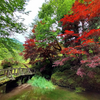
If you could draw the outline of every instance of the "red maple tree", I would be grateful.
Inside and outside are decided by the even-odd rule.
[[[87,57],[92,57],[96,55],[99,55],[100,50],[100,46],[98,37],[100,36],[100,29],[94,29],[90,26],[94,26],[91,24],[97,23],[98,20],[99,22],[100,12],[100,1],[96,0],[84,0],[84,3],[81,3],[80,0],[76,0],[72,8],[73,13],[70,15],[64,15],[64,18],[63,18],[59,21],[62,22],[63,30],[63,34],[58,35],[64,38],[62,39],[65,40],[65,44],[66,48],[64,48],[61,52],[61,53],[66,54],[70,57],[75,57],[75,58],[80,60],[81,62],[82,58],[82,55],[87,55]],[[82,72],[84,69],[83,67],[82,70],[79,67],[78,71],[79,71],[83,73],[77,75],[80,75],[81,77],[86,74],[83,72]],[[92,62],[92,64],[87,64],[87,66],[91,66],[93,65],[97,66],[98,65]],[[79,29],[80,29],[79,25],[80,21],[82,25],[81,24],[81,29],[82,29],[80,33],[79,34]],[[91,50],[93,51],[92,54],[88,51]],[[85,23],[87,23],[87,28],[85,24]]]
[[[53,62],[56,58],[57,60],[58,54],[58,52],[61,51],[61,47],[57,40],[52,41],[54,42],[48,43],[46,47],[39,46],[37,43],[38,42],[38,43],[46,41],[44,40],[38,41],[37,42],[36,37],[35,35],[37,34],[33,34],[31,38],[32,39],[27,39],[23,45],[25,49],[23,52],[23,55],[25,59],[31,58],[30,59],[29,65],[30,64],[32,64],[33,65],[39,62],[40,63],[45,63],[45,64],[43,67],[42,65],[40,71],[43,71],[45,69],[46,65],[46,61],[48,60],[51,64],[51,66]],[[34,25],[33,29],[32,30],[33,33],[35,33],[35,28],[36,30],[37,25]],[[42,23],[42,21],[39,22],[43,24],[45,23]]]

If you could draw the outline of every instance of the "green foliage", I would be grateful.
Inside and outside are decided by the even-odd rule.
[[[76,87],[75,90],[75,92],[79,93],[77,92],[81,92],[85,91],[85,88],[80,87]]]
[[[69,88],[73,88],[73,89],[77,86],[77,82],[74,80],[75,76],[74,78],[75,72],[74,71],[66,70],[62,72],[55,72],[51,77],[51,79],[53,83],[58,85],[61,86],[68,87]],[[73,77],[73,78],[72,79],[72,77]]]
[[[90,20],[90,24],[89,29],[100,29],[100,18],[99,17],[95,17],[93,22],[92,20],[91,22]],[[96,23],[95,21],[96,20]]]
[[[67,69],[69,69],[73,66],[71,66],[71,61],[70,60],[68,61],[61,67],[61,71],[63,71]]]
[[[26,0],[20,0],[22,1],[18,0],[1,0],[0,3],[0,36],[1,36],[5,37],[10,35],[15,32],[18,33],[23,33],[26,29],[23,23],[22,22],[18,22],[19,19],[21,19],[18,15],[17,16],[15,12],[23,13],[24,14],[28,14],[28,12],[24,12],[25,10]]]
[[[52,14],[53,12],[54,14],[54,10],[51,4],[45,3],[41,5],[43,6],[40,8],[40,10],[39,15],[38,13],[39,18],[43,18],[47,16],[51,16]]]
[[[4,69],[9,67],[14,67],[14,66],[17,66],[20,65],[20,63],[24,63],[22,62],[22,58],[19,57],[19,60],[13,58],[6,58],[6,59],[2,60],[1,65]],[[16,56],[17,57],[17,56]],[[20,61],[19,61],[20,60]],[[21,67],[22,67],[22,66]]]
[[[23,57],[19,55],[20,51],[14,50],[14,57],[9,53],[11,52],[9,52],[2,57],[4,58],[1,58],[0,65],[0,69],[5,68],[11,67],[15,68],[22,67],[26,67],[22,64],[27,64],[28,63],[28,59],[26,62],[26,59],[25,61]],[[29,66],[29,65],[28,64],[28,66]],[[30,65],[30,67],[31,67],[31,66]]]
[[[65,65],[59,66],[54,67],[52,73],[54,73],[58,71],[62,72],[63,71],[67,69],[68,71],[72,66],[71,65],[71,61],[70,60],[65,63],[63,64]]]
[[[42,47],[40,46],[47,48],[45,47],[49,45],[46,43],[51,43],[51,41],[57,40],[56,36],[58,35],[59,31],[58,29],[56,32],[52,32],[50,28],[51,26],[52,28],[52,24],[55,23],[55,20],[50,18],[51,17],[47,16],[42,20],[42,23],[39,22],[37,23],[37,27],[36,27],[34,35],[36,36],[36,40],[39,40],[37,41],[41,40],[43,42],[35,42],[39,45],[38,46]],[[43,24],[44,23],[46,24]],[[44,42],[44,40],[45,40],[45,41]]]
[[[1,64],[2,67],[3,65],[3,69],[10,67],[12,67],[13,63],[9,61],[3,60]]]
[[[20,58],[19,55],[20,52],[23,50],[23,45],[15,39],[5,38],[2,37],[0,38],[0,59],[2,60],[2,59],[5,59],[5,58],[7,59],[13,57],[14,59],[17,59],[20,60],[20,59],[18,59],[18,57]],[[18,57],[17,56],[18,56]],[[16,57],[17,57],[17,58]]]
[[[74,89],[76,93],[77,92],[88,91],[94,90],[92,91],[99,91],[100,89],[100,78],[99,80],[100,75],[100,71],[97,69],[95,69],[95,73],[96,71],[97,73],[94,78],[86,77],[80,78],[82,77],[77,76],[74,70],[65,70],[62,72],[56,72],[51,76],[51,80],[53,83],[54,84],[64,87],[71,88],[69,89]]]
[[[89,50],[89,53],[93,53],[93,50]]]
[[[0,3],[0,59],[2,59],[12,55],[14,56],[15,53],[14,53],[13,49],[19,50],[20,49],[22,50],[21,46],[17,41],[17,44],[15,40],[8,38],[9,37],[12,35],[14,35],[14,33],[19,33],[17,34],[25,32],[26,28],[24,24],[21,22],[19,22],[19,19],[23,19],[20,16],[16,15],[16,11],[18,13],[28,14],[28,12],[25,12],[25,8],[26,2],[28,0],[1,0]]]
[[[58,27],[59,26],[55,27],[56,29],[56,31],[53,31],[53,24],[56,24],[57,26],[58,21],[67,13],[70,11],[71,11],[72,4],[76,1],[74,0],[70,0],[70,3],[69,0],[50,0],[49,2],[45,2],[40,9],[39,13],[38,14],[39,19],[36,19],[32,25],[37,25],[36,29],[33,30],[35,30],[34,34],[36,38],[36,40],[40,40],[42,42],[37,42],[37,43],[41,48],[41,46],[47,48],[45,47],[49,44],[48,43],[54,42],[56,39],[56,41],[58,40],[57,37],[58,33],[62,32],[61,31]],[[41,23],[40,21],[41,18]]]
[[[2,38],[1,36],[0,41],[0,56],[4,58],[4,56],[7,57],[7,56],[8,51],[10,55],[10,51],[13,55],[14,54],[13,47],[17,47],[15,42],[12,40],[8,38]]]
[[[43,4],[40,11],[39,10],[39,14],[38,14],[40,19],[42,19],[46,17],[47,16],[53,17],[51,16],[55,15],[56,15],[56,16],[55,20],[59,21],[66,13],[67,15],[69,11],[71,11],[72,4],[76,1],[74,0],[69,0],[71,1],[67,0],[50,0],[50,1]]]

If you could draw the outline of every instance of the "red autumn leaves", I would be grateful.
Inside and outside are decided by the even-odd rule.
[[[83,3],[83,4],[79,2],[81,0],[76,0],[78,1],[75,1],[73,8],[72,6],[72,11],[73,11],[72,15],[63,15],[66,16],[59,21],[62,21],[64,23],[61,25],[66,25],[68,23],[74,23],[75,21],[79,21],[85,19],[89,20],[95,17],[100,17],[100,1],[98,0],[90,0],[93,1],[89,4]],[[84,0],[86,1],[88,0]]]
[[[69,44],[69,47],[62,50],[61,53],[69,54],[73,53],[71,54],[84,54],[85,52],[86,51],[77,50],[79,47],[79,49],[83,47],[84,46],[85,46],[92,44],[96,44],[100,42],[94,40],[94,37],[98,38],[99,35],[100,37],[100,29],[96,29],[88,30],[87,32],[85,31],[80,34],[81,33],[76,33],[73,31],[70,30],[75,30],[75,26],[74,28],[73,25],[77,25],[78,26],[79,21],[84,21],[82,22],[86,21],[87,22],[93,18],[96,17],[100,16],[100,1],[94,0],[90,3],[88,3],[92,0],[85,0],[85,2],[83,3],[78,2],[81,0],[77,0],[77,2],[76,0],[72,8],[73,13],[70,15],[64,15],[65,17],[60,20],[62,23],[63,29],[65,29],[64,34],[62,34],[58,35],[64,38],[62,39],[66,39],[70,41],[66,42],[66,44]],[[78,42],[78,46],[77,44]],[[71,39],[72,38],[74,39]]]

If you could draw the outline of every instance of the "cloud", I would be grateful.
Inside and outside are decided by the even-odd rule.
[[[42,7],[42,4],[46,1],[44,0],[30,0],[27,6],[26,7],[26,11],[31,11],[29,15],[28,16],[26,15],[23,16],[25,19],[24,23],[28,25],[29,24],[30,24],[38,13],[40,7]]]

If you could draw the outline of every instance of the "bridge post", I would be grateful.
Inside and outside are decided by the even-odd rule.
[[[14,79],[14,77],[12,75],[12,69],[8,69],[7,72],[8,70],[7,74],[8,72],[7,77],[10,78],[10,76],[13,81]]]

